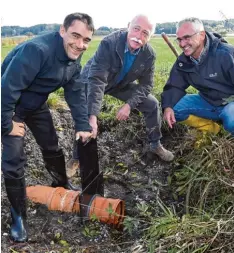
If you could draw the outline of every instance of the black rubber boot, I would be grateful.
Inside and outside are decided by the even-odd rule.
[[[50,185],[53,187],[63,187],[67,189],[76,191],[80,189],[73,186],[69,181],[66,174],[65,159],[62,150],[61,150],[57,152],[52,154],[51,152],[43,152],[42,151],[45,164],[45,166],[51,176],[53,180],[52,184]]]
[[[23,177],[19,179],[5,178],[6,193],[7,191],[8,198],[11,204],[11,210],[12,224],[10,229],[10,233],[11,239],[15,242],[25,242],[28,240],[28,236],[26,218],[26,196],[25,181],[24,177]]]

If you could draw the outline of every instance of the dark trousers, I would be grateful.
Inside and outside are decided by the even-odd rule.
[[[147,133],[148,133],[148,141],[156,143],[159,142],[162,136],[161,131],[161,119],[159,103],[158,101],[153,95],[149,94],[136,108],[138,110],[143,114],[145,120]],[[129,83],[126,87],[122,89],[114,88],[111,90],[104,93],[112,96],[126,103],[128,99],[131,98],[133,93],[135,93],[136,89],[138,88],[138,84],[134,83]]]
[[[16,112],[13,118],[14,121],[20,122],[24,122],[28,126],[32,133],[43,154],[48,154],[56,156],[56,153],[61,153],[61,150],[58,146],[58,138],[55,130],[50,112],[47,105],[43,104],[40,108],[35,111],[26,114],[16,108]],[[26,157],[24,151],[24,137],[5,135],[7,136],[2,136],[3,151],[2,152],[2,169],[4,177],[9,178],[15,179],[20,178],[24,175],[24,166],[26,161]]]
[[[162,137],[161,128],[161,119],[159,102],[158,101],[153,95],[149,94],[136,108],[138,110],[143,114],[145,120],[147,133],[148,135],[148,140],[150,143],[154,143],[157,145]],[[125,88],[121,89],[117,88],[117,87],[105,92],[105,94],[107,94],[120,100],[126,103],[128,99],[132,97],[132,95],[138,87],[139,86],[135,83],[129,83]],[[79,159],[79,155],[77,149],[76,142],[74,142],[73,147],[73,158],[75,159]]]

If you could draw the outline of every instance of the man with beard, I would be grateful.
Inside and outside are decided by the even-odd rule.
[[[182,20],[178,23],[177,34],[177,41],[183,52],[178,58],[171,71],[170,76],[164,88],[162,95],[162,107],[164,111],[164,117],[171,129],[174,123],[178,121],[201,130],[216,133],[220,131],[220,126],[214,121],[221,121],[225,130],[234,135],[234,47],[228,44],[219,35],[205,32],[203,24],[198,18],[190,18]],[[191,85],[199,91],[199,94],[186,94],[186,89]]]
[[[80,62],[82,54],[88,47],[91,40],[94,29],[92,18],[86,14],[80,13],[73,13],[66,17],[60,31],[47,34],[22,43],[10,52],[2,64],[2,85],[1,89],[2,95],[1,107],[2,119],[2,142],[3,146],[2,157],[2,169],[5,181],[6,190],[8,198],[11,204],[11,209],[12,223],[10,231],[11,238],[16,242],[23,242],[28,240],[26,217],[26,195],[25,188],[24,167],[26,160],[24,152],[24,147],[25,125],[27,125],[31,131],[41,149],[46,168],[53,179],[52,186],[56,187],[61,186],[69,189],[73,189],[66,176],[65,161],[63,153],[61,149],[58,145],[58,140],[49,109],[47,106],[46,101],[50,93],[63,86],[65,98],[69,106],[75,123],[76,136],[85,141],[91,136],[92,129],[89,124],[85,87],[80,81],[79,78],[81,67]]]

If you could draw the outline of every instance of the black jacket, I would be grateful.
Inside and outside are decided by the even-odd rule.
[[[87,106],[85,91],[85,86],[79,80],[80,70],[81,72],[80,59],[74,61],[68,58],[64,49],[63,40],[57,31],[33,39],[25,42],[19,45],[11,51],[5,59],[2,65],[1,109],[2,117],[2,135],[10,134],[12,128],[12,117],[16,107],[20,107],[20,111],[26,115],[19,115],[23,117],[37,109],[46,101],[50,93],[62,87],[64,88],[65,99],[69,106],[75,123],[75,127],[76,131],[91,131],[88,121]]]
[[[156,58],[155,54],[151,46],[147,44],[142,47],[133,64],[129,71],[121,82],[117,84],[117,80],[123,66],[124,52],[127,39],[127,31],[120,30],[109,35],[102,40],[95,54],[84,67],[81,75],[84,82],[88,83],[89,97],[88,95],[89,114],[94,115],[98,115],[100,111],[103,94],[114,89],[123,89],[130,83],[138,81],[138,89],[133,93],[131,98],[127,102],[131,108],[134,108],[144,100],[152,90],[154,83],[155,58]]]
[[[186,57],[183,53],[179,56],[172,69],[168,80],[164,88],[162,95],[162,108],[164,109],[168,107],[173,108],[182,97],[186,94],[186,90],[190,85],[196,88],[199,92],[199,93],[206,101],[215,106],[225,105],[225,99],[234,94],[234,47],[226,43],[221,42],[221,39],[214,36],[214,35],[207,32],[207,37],[210,43],[209,49],[206,55],[202,58],[201,62],[197,65],[191,61],[190,57]]]

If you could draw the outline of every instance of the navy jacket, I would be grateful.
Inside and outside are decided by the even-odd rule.
[[[207,36],[210,42],[210,46],[206,55],[202,58],[201,62],[197,65],[190,60],[190,57],[186,57],[183,53],[179,56],[172,69],[168,80],[164,88],[162,95],[162,108],[164,109],[168,107],[173,108],[182,97],[186,94],[186,90],[190,85],[196,88],[199,92],[200,96],[204,98],[206,101],[215,106],[225,105],[225,99],[234,94],[234,47],[228,44],[221,42],[221,39],[216,37],[212,34],[207,32]]]
[[[114,89],[121,89],[126,88],[128,84],[137,81],[138,83],[138,88],[132,96],[127,102],[131,108],[135,108],[140,103],[148,96],[154,86],[155,54],[151,46],[147,44],[142,47],[133,64],[129,71],[121,82],[117,84],[117,80],[123,66],[124,53],[127,37],[127,31],[120,30],[105,37],[101,42],[95,54],[87,63],[84,67],[81,75],[84,82],[88,83],[88,87],[89,93],[88,97],[89,115],[98,115],[101,108],[101,104],[104,93],[105,93]]]
[[[2,135],[10,134],[12,127],[12,118],[16,107],[20,109],[20,117],[25,117],[45,103],[50,93],[62,87],[64,88],[64,93],[66,101],[70,107],[73,118],[75,122],[75,127],[76,131],[91,131],[88,121],[87,104],[85,92],[85,86],[79,80],[81,68],[80,63],[80,57],[76,62],[68,58],[64,49],[63,40],[57,31],[33,39],[25,42],[19,45],[11,51],[5,59],[2,65],[1,109],[2,117]]]

